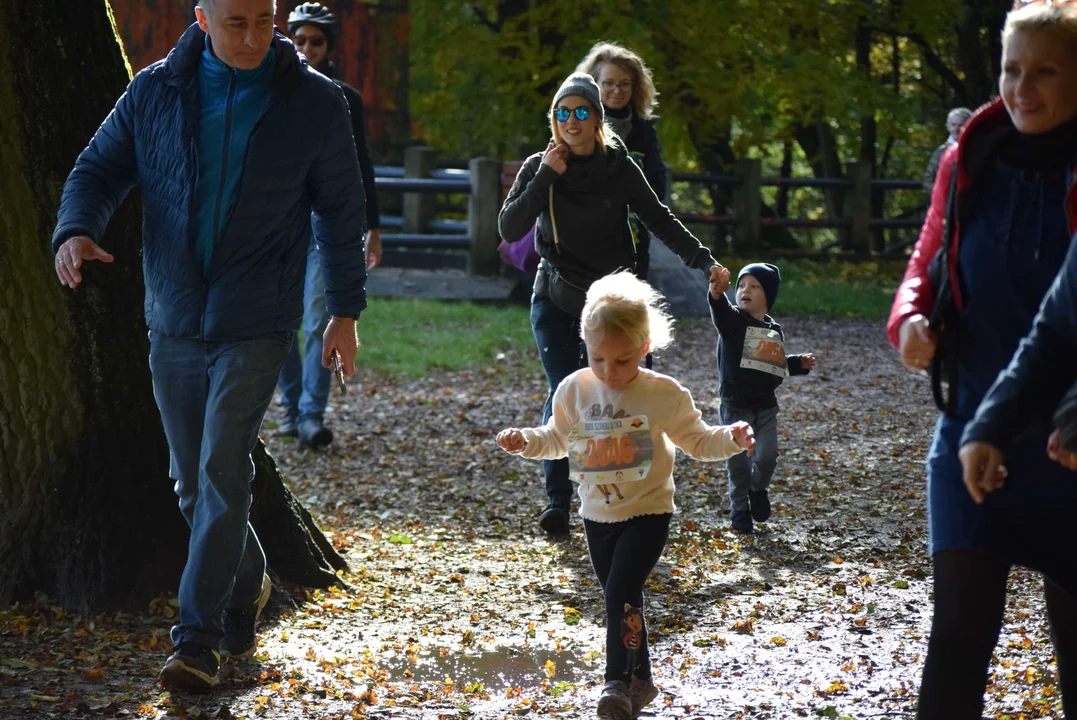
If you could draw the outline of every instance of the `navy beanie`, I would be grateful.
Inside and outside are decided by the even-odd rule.
[[[779,291],[781,279],[779,268],[771,263],[752,263],[743,267],[740,271],[737,278],[737,286],[745,275],[753,275],[762,287],[766,297],[768,312],[773,308]]]

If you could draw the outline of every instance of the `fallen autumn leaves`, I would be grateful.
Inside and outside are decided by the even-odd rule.
[[[311,594],[300,612],[284,612],[262,628],[262,648],[254,660],[228,665],[221,690],[205,698],[164,694],[154,680],[169,646],[167,631],[175,602],[161,597],[142,616],[71,617],[47,602],[0,611],[0,717],[72,717],[309,718],[593,716],[604,638],[600,597],[578,526],[569,540],[550,544],[539,533],[534,516],[542,500],[540,466],[499,452],[491,438],[499,428],[537,422],[545,392],[535,360],[509,355],[483,369],[405,381],[361,373],[330,418],[338,440],[326,453],[311,453],[271,436],[278,409],[271,409],[264,435],[284,475],[351,563],[350,589]],[[788,381],[780,392],[782,453],[774,488],[775,518],[749,540],[728,531],[724,466],[680,459],[677,476],[679,513],[665,557],[650,581],[647,612],[659,697],[648,712],[669,718],[912,717],[930,617],[930,563],[926,560],[922,462],[935,418],[924,382],[900,369],[877,321],[796,319],[788,322],[790,349],[814,351],[820,360],[815,374]],[[1038,578],[1017,572],[988,692],[995,717],[1049,717],[1061,714]],[[655,363],[691,388],[709,421],[717,422],[712,331],[702,325],[685,326],[673,351]]]

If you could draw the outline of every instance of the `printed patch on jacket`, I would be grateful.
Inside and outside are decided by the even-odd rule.
[[[785,378],[789,376],[783,341],[781,335],[778,331],[759,327],[749,326],[746,331],[740,367],[764,372]]]

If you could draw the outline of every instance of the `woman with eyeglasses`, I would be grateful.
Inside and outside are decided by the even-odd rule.
[[[315,245],[312,241],[309,251],[304,288],[304,319],[305,346],[301,359],[297,336],[284,363],[279,380],[285,411],[285,419],[277,433],[287,437],[298,437],[301,444],[313,448],[325,447],[333,441],[333,432],[323,423],[329,396],[331,372],[322,366],[322,335],[328,322],[325,297],[325,287]],[[349,106],[353,133],[366,199],[367,234],[366,239],[367,268],[372,268],[380,263],[382,252],[379,232],[380,222],[378,201],[374,183],[374,172],[367,146],[363,102],[358,92],[335,77],[335,67],[328,56],[337,36],[338,20],[324,5],[316,2],[299,4],[289,15],[287,25],[291,40],[310,66],[332,79],[340,87]]]
[[[655,126],[659,118],[653,115],[658,95],[649,69],[635,52],[614,43],[600,42],[595,44],[576,70],[591,75],[599,85],[606,119],[612,129],[623,141],[632,158],[640,165],[647,181],[660,199],[665,199],[667,178]],[[637,242],[637,276],[646,280],[650,264],[650,234],[644,229],[633,226]]]
[[[586,73],[574,73],[560,86],[549,109],[552,139],[544,152],[533,154],[523,164],[499,214],[499,228],[502,238],[516,240],[535,227],[535,246],[542,260],[536,274],[531,307],[531,323],[549,386],[543,421],[550,420],[553,392],[565,377],[587,365],[580,335],[580,318],[586,291],[593,281],[622,269],[636,270],[637,255],[628,215],[633,212],[655,236],[680,256],[686,265],[703,271],[709,282],[724,270],[660,200],[620,140],[606,126],[600,90],[594,79]],[[543,462],[549,503],[538,519],[542,529],[552,535],[568,534],[573,485],[568,476],[567,459]]]
[[[954,146],[944,152],[927,219],[892,308],[887,334],[907,367],[944,374],[950,388],[927,461],[930,546],[934,564],[934,614],[919,699],[919,719],[981,719],[987,672],[1003,621],[1010,568],[1020,564],[1043,574],[1047,613],[1058,661],[1059,687],[1064,706],[1077,709],[1077,541],[1077,477],[1047,456],[1049,426],[1038,415],[1050,405],[1043,397],[1075,378],[1074,335],[1061,344],[1070,350],[1056,355],[1014,390],[1013,369],[1006,371],[1065,258],[1077,220],[1077,6],[1021,2],[1006,18],[1002,39],[1001,97],[974,113]],[[1008,476],[1003,480],[996,471],[1001,451],[990,452],[988,445],[1005,449]],[[1076,311],[1072,295],[1060,310],[1070,324]],[[1060,341],[1042,319],[1036,323],[1053,342]],[[1026,344],[1017,361],[1037,355]],[[1001,371],[1002,378],[976,413]]]

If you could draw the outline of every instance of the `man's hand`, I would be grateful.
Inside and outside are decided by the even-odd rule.
[[[1077,453],[1064,450],[1061,446],[1061,430],[1055,429],[1050,436],[1048,441],[1047,452],[1049,458],[1060,464],[1067,469],[1077,471]]]
[[[801,366],[806,370],[811,370],[814,368],[816,359],[813,353],[807,353],[801,356]]]
[[[748,423],[743,421],[738,421],[731,425],[733,439],[739,447],[746,451],[746,455],[750,457],[754,452],[756,442],[754,436],[754,431]]]
[[[559,175],[563,175],[567,170],[567,160],[570,153],[569,147],[565,144],[555,145],[551,139],[542,159],[542,163],[547,165]]]
[[[335,349],[338,353],[345,377],[353,376],[355,369],[355,361],[358,345],[358,340],[356,330],[356,321],[350,318],[343,318],[334,316],[330,320],[323,336],[323,352],[322,363],[324,367],[332,369],[332,354]]]
[[[373,229],[368,231],[366,241],[366,266],[368,270],[376,267],[381,264],[382,256],[382,245],[379,229]]]
[[[935,335],[929,328],[928,318],[921,314],[914,314],[907,318],[901,326],[899,333],[899,352],[902,363],[907,367],[914,370],[924,370],[931,364],[935,354],[937,345],[937,339]]]
[[[63,243],[57,252],[54,262],[55,270],[62,284],[73,289],[83,280],[79,268],[84,260],[99,260],[106,263],[110,263],[114,260],[113,256],[106,252],[90,238],[85,236],[74,236]]]
[[[523,451],[527,444],[522,432],[516,428],[512,428],[501,431],[496,437],[496,443],[504,450],[512,454],[517,454]]]
[[[728,290],[730,283],[730,273],[728,269],[720,265],[715,265],[710,268],[709,275],[710,293],[713,298],[717,299]]]
[[[963,467],[963,481],[972,499],[978,504],[982,504],[986,493],[1002,488],[1008,472],[1003,465],[1004,457],[1002,451],[990,444],[982,442],[972,442],[961,447],[959,457]]]

